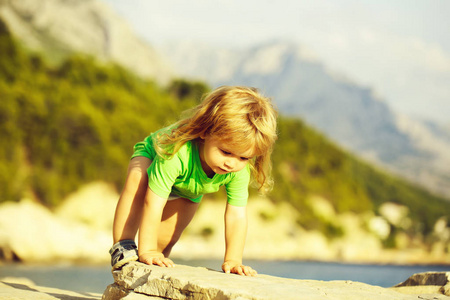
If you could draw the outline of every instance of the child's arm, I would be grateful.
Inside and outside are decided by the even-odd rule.
[[[165,258],[163,254],[158,251],[158,231],[160,224],[163,211],[167,200],[157,195],[149,188],[147,188],[143,209],[142,218],[139,230],[139,244],[138,249],[139,257],[139,261],[152,265],[153,264],[165,267],[173,267],[174,265],[171,259]]]
[[[247,231],[247,212],[246,207],[233,206],[229,204],[227,204],[225,215],[225,233],[226,249],[224,261],[222,268],[225,273],[234,273],[249,276],[254,276],[258,273],[250,267],[242,265],[242,259],[245,242]]]

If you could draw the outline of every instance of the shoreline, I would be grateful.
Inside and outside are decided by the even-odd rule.
[[[450,262],[403,262],[381,261],[355,261],[331,260],[309,259],[275,258],[268,259],[258,258],[244,257],[243,262],[287,262],[329,264],[363,266],[390,266],[399,267],[403,266],[408,267],[424,267],[428,266],[447,267],[450,269]],[[110,264],[109,261],[100,262],[96,261],[70,260],[62,260],[58,259],[47,261],[9,261],[0,259],[0,266],[8,265],[12,265],[36,267],[44,267],[49,266],[54,267],[58,266],[63,267],[105,267],[110,268]],[[223,258],[215,257],[194,256],[186,257],[181,257],[175,256],[170,258],[175,261],[185,262],[196,261],[216,261],[221,262]]]
[[[269,262],[303,262],[335,264],[346,265],[355,265],[378,266],[440,266],[444,267],[448,266],[450,270],[450,262],[447,261],[443,262],[438,262],[434,261],[428,262],[403,262],[381,261],[356,261],[332,260],[310,259],[303,259],[281,258],[283,257],[267,259],[259,258],[244,257],[243,261],[246,262],[250,261]],[[221,261],[223,258],[213,257],[206,258],[202,256],[197,257],[184,258],[182,257],[170,257],[171,259],[176,260],[184,261],[207,260],[216,260]]]
[[[450,244],[439,240],[427,245],[420,240],[413,240],[403,235],[396,235],[398,248],[385,248],[382,239],[375,229],[367,227],[372,221],[381,219],[369,212],[362,214],[347,213],[343,214],[329,213],[328,219],[333,220],[345,233],[341,236],[332,238],[317,230],[307,230],[296,223],[300,214],[287,203],[275,204],[264,198],[252,198],[248,205],[249,225],[243,259],[248,260],[273,261],[300,261],[368,265],[394,265],[403,266],[437,265],[450,266]],[[109,250],[112,245],[111,231],[117,196],[103,184],[93,184],[67,200],[62,207],[52,211],[30,200],[24,200],[17,203],[4,203],[0,205],[0,260],[0,264],[18,261],[22,263],[41,264],[59,264],[108,265],[110,260]],[[222,260],[225,248],[223,216],[225,208],[224,203],[215,201],[205,201],[200,208],[172,251],[171,258],[183,260],[201,259],[205,258]],[[76,214],[87,212],[103,218],[98,218]]]

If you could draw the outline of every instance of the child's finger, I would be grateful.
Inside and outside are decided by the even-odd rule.
[[[152,260],[152,264],[157,265],[161,267],[165,267],[165,266],[161,259],[159,258],[153,258]]]
[[[255,270],[248,266],[244,266],[243,270],[245,275],[248,276],[256,276],[257,274],[257,272]]]
[[[243,267],[242,265],[238,265],[233,268],[233,273],[239,274],[240,275],[244,275]]]
[[[222,266],[222,271],[223,269],[224,273],[228,273],[226,274],[230,273],[231,269],[231,268],[228,263],[224,263]]]
[[[172,260],[168,258],[166,258],[162,261],[163,263],[166,267],[174,267],[174,264]]]

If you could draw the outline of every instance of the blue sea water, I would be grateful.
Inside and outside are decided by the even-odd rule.
[[[357,281],[383,287],[390,287],[405,280],[414,273],[433,271],[441,272],[443,271],[450,272],[450,266],[422,265],[372,265],[301,261],[271,261],[247,260],[246,263],[256,269],[258,273],[288,278],[299,279],[322,280],[326,281],[335,280],[346,280]],[[90,292],[103,293],[106,286],[112,283],[113,281],[109,265],[96,266],[74,265],[55,265],[51,266],[15,264],[0,265],[0,278],[9,276],[16,277],[26,277],[38,285],[82,292]],[[221,260],[204,260],[175,260],[176,263],[194,266],[200,266],[220,271]]]

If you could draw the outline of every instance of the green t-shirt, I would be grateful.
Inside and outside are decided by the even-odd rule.
[[[156,132],[147,137],[144,141],[137,143],[134,148],[135,151],[132,157],[141,156],[145,156],[152,160],[152,163],[148,169],[149,188],[158,195],[164,198],[168,198],[171,193],[181,197],[189,199],[194,202],[199,203],[204,194],[217,192],[222,185],[225,185],[228,203],[235,206],[246,206],[248,197],[248,187],[250,179],[250,170],[248,165],[239,172],[223,174],[224,175],[216,174],[211,179],[206,175],[201,166],[198,145],[195,140],[186,142],[171,159],[166,159],[158,155],[153,148],[153,140],[158,132]]]

